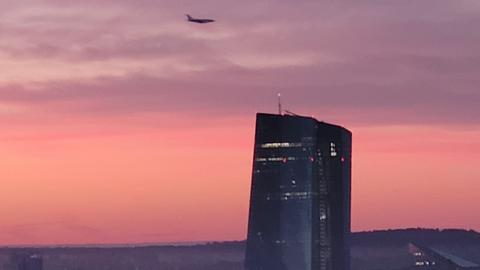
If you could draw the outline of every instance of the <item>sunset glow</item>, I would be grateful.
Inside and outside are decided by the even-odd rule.
[[[388,5],[375,1],[248,1],[195,0],[77,1],[1,1],[0,11],[0,245],[164,242],[245,239],[246,234],[256,112],[276,112],[277,93],[281,91],[284,107],[297,113],[344,126],[353,132],[352,227],[353,231],[407,227],[460,228],[480,230],[480,216],[475,213],[480,187],[480,110],[478,33],[480,5],[477,1],[401,1]],[[203,26],[187,24],[182,14],[187,12],[214,17],[217,23]]]

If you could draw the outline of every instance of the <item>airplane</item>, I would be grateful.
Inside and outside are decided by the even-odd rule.
[[[186,14],[187,18],[187,21],[195,23],[203,24],[208,23],[215,22],[215,20],[209,19],[199,19],[191,17],[189,14]]]

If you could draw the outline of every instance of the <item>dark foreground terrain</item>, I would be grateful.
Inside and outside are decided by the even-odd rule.
[[[88,247],[40,248],[0,248],[0,270],[18,270],[17,261],[20,256],[27,254],[42,256],[44,270],[152,270],[156,269],[169,270],[232,270],[243,269],[243,263],[245,242],[235,242],[213,243],[191,246],[154,246],[132,247]],[[408,243],[413,242],[448,249],[460,256],[468,257],[470,261],[480,264],[480,234],[473,231],[455,230],[407,229],[405,230],[396,230],[365,232],[354,233],[352,237],[352,270],[403,269],[410,269],[413,264],[413,259],[408,250]]]

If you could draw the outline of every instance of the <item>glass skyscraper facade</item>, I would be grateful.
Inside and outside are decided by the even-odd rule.
[[[349,239],[350,231],[351,187],[351,132],[342,127],[318,121],[313,118],[293,115],[267,114],[259,113],[257,116],[249,218],[245,265],[247,270],[350,270]]]

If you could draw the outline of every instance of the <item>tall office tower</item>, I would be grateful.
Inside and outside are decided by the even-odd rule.
[[[350,228],[351,166],[351,132],[342,127],[318,121],[310,117],[287,115],[261,114],[257,116],[250,207],[245,265],[248,270],[349,270],[350,266],[349,242]]]

